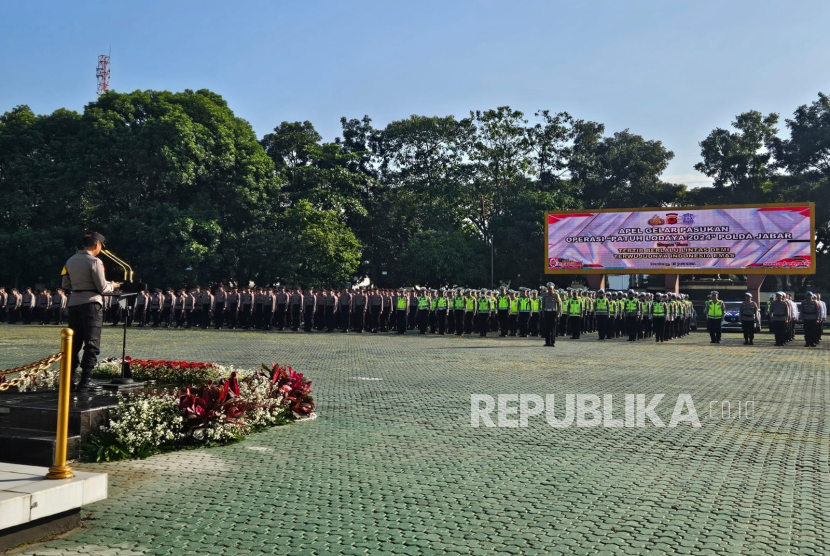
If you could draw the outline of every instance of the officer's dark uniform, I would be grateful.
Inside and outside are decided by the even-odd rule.
[[[97,389],[90,382],[92,371],[97,363],[97,357],[100,352],[100,338],[103,321],[103,293],[112,292],[112,286],[106,281],[103,263],[87,249],[81,249],[66,262],[62,276],[62,288],[73,293],[68,301],[69,319],[69,326],[73,331],[73,351],[70,365],[73,375],[80,364],[81,374],[78,389]],[[98,240],[103,246],[105,239],[102,235],[94,232],[89,232],[84,235],[84,246],[92,246]],[[83,348],[83,358],[78,359]]]

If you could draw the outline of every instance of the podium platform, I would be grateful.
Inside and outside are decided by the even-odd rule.
[[[0,462],[42,466],[51,466],[54,462],[57,423],[58,397],[57,390],[40,390],[36,392],[13,393],[5,392],[0,395]],[[71,393],[68,426],[67,460],[76,460],[79,456],[80,445],[88,439],[91,434],[108,421],[110,412],[117,406],[117,397],[106,393],[101,394]]]

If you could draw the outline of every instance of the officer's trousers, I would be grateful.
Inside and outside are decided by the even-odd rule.
[[[528,327],[531,314],[530,312],[519,312],[519,335],[522,337],[527,337],[528,331]]]
[[[286,323],[286,312],[287,314],[286,304],[277,304],[276,313],[276,325],[279,330],[284,330]]]
[[[441,335],[445,335],[447,326],[447,309],[441,310],[440,309],[436,311],[436,315],[438,332]]]
[[[371,332],[378,332],[380,325],[381,305],[375,305],[371,306],[370,305],[369,314],[370,317],[368,327]]]
[[[457,308],[454,312],[455,330],[455,334],[459,336],[463,335],[464,329],[464,321],[465,311]]]
[[[498,320],[499,326],[500,336],[506,336],[508,332],[508,309],[498,309]]]
[[[314,322],[314,314],[315,312],[313,306],[305,307],[304,316],[304,332],[311,332]]]
[[[301,316],[301,305],[297,304],[291,306],[291,326],[293,331],[298,331],[300,326]]]
[[[407,314],[406,310],[396,310],[397,328],[397,332],[400,334],[405,334],[407,327]]]
[[[353,325],[356,332],[360,333],[364,330],[365,310],[365,304],[360,306],[355,306],[354,311],[354,318]]]
[[[478,322],[478,328],[480,337],[486,337],[488,329],[489,313],[482,312],[476,315]]]
[[[712,343],[718,343],[721,339],[722,319],[718,318],[707,318],[707,329],[710,335],[710,339]]]
[[[218,302],[215,304],[214,315],[214,324],[216,329],[220,329],[224,327],[225,313],[225,302]]]
[[[160,317],[160,322],[165,326],[163,327],[169,328],[171,323],[171,307],[162,307]]]
[[[468,311],[465,315],[465,319],[464,334],[472,334],[473,330],[474,320],[474,316],[475,316],[473,311]]]
[[[556,338],[558,331],[557,331],[559,319],[557,313],[554,311],[544,311],[541,315],[541,333],[545,340],[545,346],[551,346],[555,345]]]
[[[813,347],[817,345],[818,339],[818,332],[820,324],[817,320],[813,319],[804,319],[803,323],[804,329],[805,347]]]
[[[581,331],[581,316],[575,315],[569,315],[568,320],[568,324],[569,330],[571,334],[571,339],[579,339]]]
[[[324,318],[325,322],[325,327],[328,332],[333,332],[335,325],[335,307],[332,305],[326,305],[325,308]]]
[[[339,311],[340,317],[340,328],[342,332],[348,332],[350,325],[350,317],[351,319],[350,307],[346,305],[347,306],[341,306]]]
[[[655,342],[665,342],[665,336],[666,322],[665,317],[654,316],[653,319],[653,328],[654,332]]]
[[[73,375],[80,364],[82,371],[80,384],[85,384],[90,380],[92,371],[97,363],[97,357],[100,352],[100,344],[101,328],[103,324],[103,306],[98,303],[89,303],[69,307],[69,328],[74,331],[70,365]],[[83,350],[83,357],[79,356]]]
[[[418,329],[421,334],[425,334],[428,327],[429,319],[429,309],[419,309],[417,315],[417,321]]]
[[[262,315],[262,324],[261,328],[264,330],[271,330],[272,324],[272,320],[273,316],[272,311],[273,311],[272,306],[269,304],[263,306]]]
[[[753,341],[754,339],[755,324],[754,321],[742,321],[741,324],[745,342]]]
[[[626,330],[628,337],[629,341],[637,341],[637,336],[639,321],[638,316],[626,316],[625,321],[626,326]]]
[[[603,340],[609,337],[609,329],[608,322],[609,324],[609,319],[607,315],[600,314],[596,316],[597,320],[597,324],[598,336],[599,340]]]

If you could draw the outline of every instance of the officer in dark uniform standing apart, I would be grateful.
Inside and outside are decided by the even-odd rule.
[[[79,364],[81,369],[81,375],[76,390],[92,392],[100,390],[100,386],[90,382],[93,369],[97,363],[97,357],[100,352],[100,338],[103,321],[103,294],[113,291],[112,285],[106,281],[103,263],[96,257],[104,247],[105,237],[95,232],[88,232],[83,235],[82,244],[83,248],[67,260],[62,275],[62,288],[72,293],[68,302],[69,326],[74,332],[70,367],[74,376]],[[83,357],[79,358],[82,349]]]

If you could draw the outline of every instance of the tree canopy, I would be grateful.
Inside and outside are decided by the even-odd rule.
[[[690,189],[661,179],[674,155],[662,142],[624,130],[608,133],[602,123],[579,119],[566,112],[539,110],[531,115],[507,106],[471,111],[466,117],[413,115],[375,129],[370,118],[341,118],[342,136],[326,143],[310,121],[280,123],[260,140],[215,92],[186,90],[178,93],[164,91],[106,92],[79,113],[63,109],[39,116],[23,105],[0,116],[0,283],[55,282],[61,265],[84,229],[95,229],[109,237],[109,246],[155,286],[256,282],[340,286],[367,276],[376,284],[391,286],[403,283],[479,285],[514,281],[531,285],[544,280],[542,262],[544,211],[556,210],[815,200],[822,269],[826,263],[830,232],[830,99],[821,93],[815,102],[799,107],[785,123],[786,137],[778,127],[779,115],[748,111],[737,116],[729,129],[717,128],[701,141],[701,160],[694,168],[712,178],[714,186]]]

